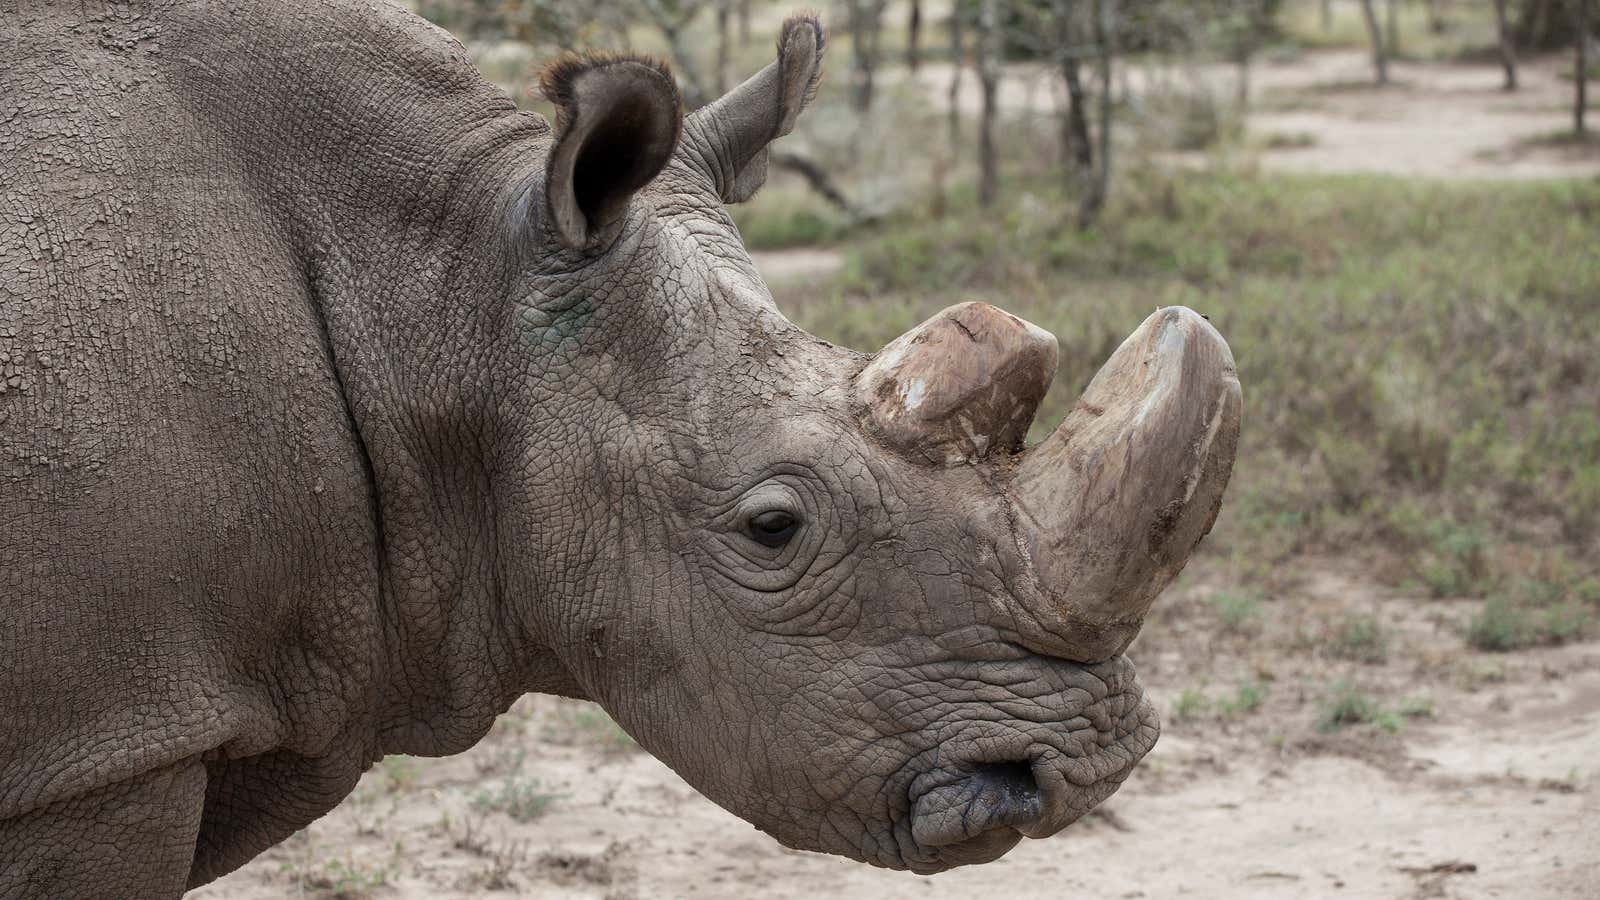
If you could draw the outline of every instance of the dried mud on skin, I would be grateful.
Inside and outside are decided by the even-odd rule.
[[[1459,636],[1471,605],[1427,600],[1371,587],[1348,565],[1325,561],[1297,583],[1268,598],[1251,628],[1219,630],[1209,596],[1222,579],[1202,561],[1171,591],[1131,652],[1165,721],[1162,741],[1109,803],[1055,839],[1025,842],[998,863],[925,878],[785,849],[703,798],[633,744],[590,704],[532,695],[520,701],[477,748],[451,759],[387,759],[336,812],[227,878],[190,894],[195,899],[296,897],[453,898],[500,896],[567,898],[774,897],[971,898],[1003,889],[1007,897],[1586,898],[1600,877],[1600,849],[1592,830],[1600,815],[1600,642],[1506,654],[1472,652]],[[1432,716],[1405,719],[1393,733],[1369,724],[1318,732],[1317,713],[1333,681],[1348,680],[1390,706],[1425,695]],[[1350,613],[1374,615],[1391,630],[1387,661],[1377,664],[1335,660],[1314,645],[1320,627]],[[1248,714],[1218,711],[1237,684],[1263,684],[1260,706]],[[1210,697],[1209,710],[1175,720],[1171,710],[1185,690]]]

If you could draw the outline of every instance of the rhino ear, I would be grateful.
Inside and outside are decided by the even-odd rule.
[[[727,203],[741,202],[753,195],[766,179],[769,143],[791,131],[800,112],[812,99],[821,76],[825,34],[816,14],[800,14],[786,19],[779,37],[777,60],[714,102],[692,113],[687,119],[682,150],[694,166],[708,173],[720,197]]]
[[[575,249],[588,249],[609,244],[633,194],[656,177],[673,155],[682,125],[681,101],[674,79],[663,64],[634,56],[568,55],[547,66],[541,75],[541,89],[557,109],[557,137],[546,164],[545,203],[556,232],[564,244]]]

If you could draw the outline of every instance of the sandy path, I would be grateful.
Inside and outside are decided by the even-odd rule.
[[[1495,64],[1391,63],[1392,86],[1373,88],[1370,60],[1363,51],[1311,51],[1287,63],[1257,63],[1250,78],[1254,110],[1247,125],[1254,135],[1308,135],[1313,142],[1307,147],[1262,151],[1261,164],[1268,170],[1343,173],[1377,173],[1444,178],[1494,178],[1579,177],[1600,174],[1600,150],[1577,151],[1524,146],[1529,140],[1571,128],[1571,83],[1558,77],[1565,60],[1554,56],[1524,60],[1519,67],[1520,89],[1513,94],[1500,90],[1501,72]],[[1126,83],[1136,97],[1155,90],[1203,86],[1226,102],[1236,91],[1236,75],[1229,65],[1193,65],[1177,68],[1135,61],[1126,72]],[[1041,65],[1009,65],[998,93],[1002,110],[1054,116],[1058,100],[1054,76]],[[916,76],[931,102],[943,107],[952,70],[947,63],[929,63]],[[966,115],[977,116],[981,102],[977,79],[967,72],[957,102]]]

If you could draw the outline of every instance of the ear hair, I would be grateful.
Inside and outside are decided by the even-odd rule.
[[[546,164],[545,201],[558,235],[569,247],[586,248],[609,242],[611,226],[620,221],[633,194],[651,181],[666,164],[677,144],[682,126],[681,101],[674,79],[665,63],[645,57],[592,53],[583,55],[567,54],[543,68],[539,86],[557,109],[556,138]]]
[[[777,43],[777,60],[718,100],[688,116],[683,147],[693,163],[707,172],[723,201],[730,203],[742,202],[752,196],[766,179],[769,143],[791,132],[801,111],[814,97],[821,78],[825,33],[816,12],[805,12],[789,16],[783,24]]]
[[[777,137],[789,134],[801,110],[814,100],[823,75],[822,62],[827,37],[816,10],[803,10],[792,14],[784,20],[776,45],[779,63],[784,66],[785,82],[798,86],[804,80],[803,90],[785,95],[785,119],[781,122]],[[809,47],[806,41],[810,37]]]

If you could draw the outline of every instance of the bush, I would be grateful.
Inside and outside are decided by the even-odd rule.
[[[1321,713],[1316,723],[1317,730],[1324,732],[1336,731],[1348,725],[1371,724],[1391,733],[1399,729],[1400,719],[1395,713],[1385,710],[1380,703],[1357,687],[1347,682],[1337,682],[1323,704]]]
[[[502,812],[518,822],[531,821],[544,815],[560,795],[544,791],[538,779],[513,776],[501,780],[497,790],[482,789],[472,798],[472,805],[479,810]]]
[[[1183,721],[1196,719],[1204,712],[1209,702],[1205,695],[1202,691],[1191,688],[1185,688],[1178,696],[1173,703],[1172,716],[1173,721]]]
[[[1219,710],[1223,715],[1231,716],[1256,712],[1264,701],[1266,692],[1265,687],[1259,682],[1255,681],[1241,682],[1237,687],[1232,697],[1224,700],[1219,704]]]
[[[1509,590],[1491,597],[1483,603],[1468,623],[1465,636],[1468,643],[1476,649],[1493,652],[1502,652],[1534,646],[1558,644],[1582,638],[1593,628],[1597,615],[1594,604],[1585,600],[1589,580],[1567,585],[1532,578],[1523,578],[1516,581]]]
[[[1380,663],[1386,660],[1388,653],[1388,637],[1375,617],[1367,615],[1349,617],[1335,630],[1330,646],[1331,653],[1337,657],[1367,663]]]

